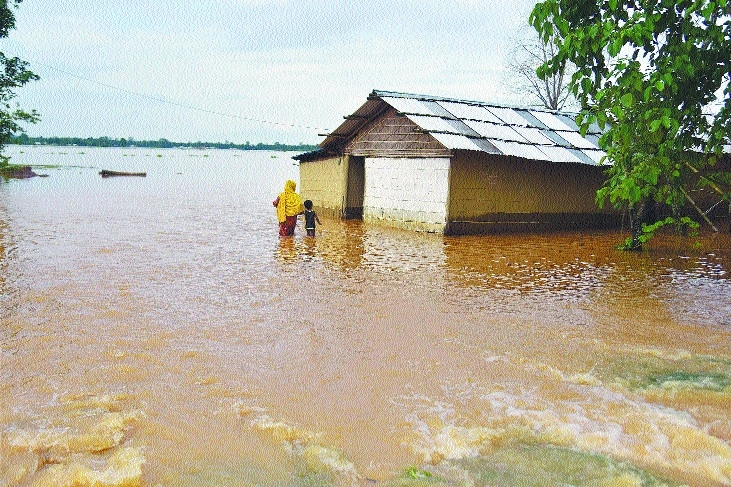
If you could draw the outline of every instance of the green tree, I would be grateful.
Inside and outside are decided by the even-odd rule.
[[[28,63],[16,57],[10,58],[0,51],[0,165],[7,165],[8,158],[2,155],[3,148],[17,132],[23,132],[20,122],[35,123],[40,119],[36,110],[26,111],[17,106],[12,106],[11,102],[16,96],[16,89],[21,87],[30,81],[39,79],[39,77],[28,69]],[[0,4],[0,38],[6,38],[11,30],[15,28],[15,17],[13,9],[18,7],[22,0],[3,0]]]
[[[554,56],[538,69],[539,76],[544,77],[560,72],[570,63],[577,67],[569,86],[582,106],[577,121],[584,132],[594,121],[607,130],[599,140],[610,164],[607,183],[597,194],[597,201],[601,206],[608,200],[616,207],[629,211],[632,236],[626,247],[641,249],[643,212],[648,202],[656,201],[672,207],[673,217],[666,222],[681,222],[680,209],[690,202],[689,191],[699,178],[712,186],[729,200],[731,189],[717,184],[729,180],[729,174],[713,170],[731,133],[731,2],[727,0],[600,0],[593,2],[578,0],[543,0],[534,7],[529,20],[545,43],[552,42],[559,48]],[[709,109],[716,102],[718,110],[714,117],[708,117]]]

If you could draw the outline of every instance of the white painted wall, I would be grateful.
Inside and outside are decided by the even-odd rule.
[[[430,231],[443,232],[447,214],[447,200],[449,184],[449,170],[450,160],[446,158],[365,158],[364,219],[375,219],[386,220],[397,225]]]

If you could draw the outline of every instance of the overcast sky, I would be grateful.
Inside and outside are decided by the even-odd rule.
[[[370,0],[365,2],[264,0],[53,0],[24,0],[16,12],[16,28],[0,45],[0,51],[26,59],[41,79],[20,89],[18,100],[23,108],[36,108],[43,121],[26,129],[30,136],[67,136],[153,139],[166,138],[173,141],[319,143],[321,133],[335,128],[364,102],[373,89],[396,91],[520,105],[521,101],[509,90],[505,68],[515,36],[525,24],[534,0]]]

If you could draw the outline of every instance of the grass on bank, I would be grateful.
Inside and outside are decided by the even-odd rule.
[[[0,177],[7,179],[16,177],[25,171],[27,166],[20,165],[14,164],[10,164],[7,159],[0,156]]]

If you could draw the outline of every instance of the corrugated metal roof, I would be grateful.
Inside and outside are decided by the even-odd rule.
[[[529,110],[522,110],[518,113],[525,119],[526,119],[531,127],[536,127],[540,129],[548,129],[548,127],[537,119],[535,116],[531,114]]]
[[[519,114],[516,110],[511,108],[497,107],[490,107],[487,109],[495,115],[506,124],[512,126],[528,126],[529,124],[527,120]]]
[[[598,147],[591,142],[585,138],[581,136],[579,132],[571,131],[563,131],[558,134],[567,141],[573,146],[582,149],[597,149]]]
[[[593,160],[596,164],[600,164],[601,163],[601,159],[606,155],[604,151],[598,150],[584,150],[583,152]]]
[[[396,110],[405,114],[416,115],[433,115],[432,111],[423,103],[419,99],[392,97],[381,97],[381,99],[396,109]]]
[[[597,145],[598,127],[592,126],[586,138],[581,136],[571,114],[523,108],[509,107],[479,102],[384,91],[373,91],[365,104],[350,116],[319,145],[323,149],[335,147],[351,138],[366,124],[391,107],[407,118],[450,150],[470,150],[546,161],[579,163],[597,165],[604,155]]]
[[[513,127],[513,129],[525,138],[529,142],[533,144],[540,145],[552,145],[553,141],[544,135],[538,128],[534,127]]]
[[[560,118],[553,114],[548,112],[532,111],[530,113],[551,130],[565,131],[566,130],[573,130],[570,126]]]
[[[568,147],[571,145],[567,140],[560,136],[558,132],[547,129],[541,131],[542,134],[554,142],[554,144],[563,147]]]
[[[518,143],[516,142],[495,140],[493,142],[495,145],[503,154],[513,156],[536,160],[545,160],[547,157],[545,153],[535,145]]]
[[[489,152],[491,152],[483,150],[483,148],[476,144],[474,139],[461,135],[446,133],[434,133],[431,135],[446,147],[455,150],[467,150]],[[496,150],[492,153],[501,153]]]
[[[462,103],[443,101],[439,103],[443,107],[455,117],[460,119],[475,120],[501,124],[503,122],[483,106],[473,105]]]
[[[477,121],[466,120],[465,123],[481,136],[482,136],[491,140],[493,139],[507,141],[528,143],[528,140],[519,133],[513,127],[506,125]]]
[[[547,156],[547,160],[554,162],[560,162],[585,163],[585,161],[578,157],[574,154],[568,149],[564,147],[556,146],[541,146],[540,149]]]
[[[425,130],[429,132],[438,132],[457,133],[461,135],[467,135],[466,131],[460,130],[452,126],[447,120],[440,117],[417,115],[408,115],[408,118]]]

